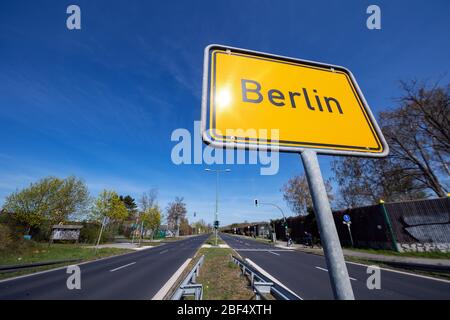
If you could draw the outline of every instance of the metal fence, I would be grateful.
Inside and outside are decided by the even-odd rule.
[[[192,297],[196,300],[202,300],[203,294],[203,288],[202,284],[196,283],[196,279],[199,274],[199,268],[203,265],[204,259],[204,255],[202,255],[199,260],[188,274],[181,283],[173,295],[172,294],[171,300],[182,300],[188,297]]]
[[[333,212],[334,221],[337,229],[341,244],[344,246],[351,246],[351,240],[348,227],[344,223],[343,215],[349,215],[351,219],[351,224],[350,229],[355,247],[365,248],[386,249],[394,249],[392,242],[391,231],[388,222],[384,213],[382,204],[355,208],[338,211]]]
[[[347,225],[343,224],[343,216],[348,215],[351,219],[351,233],[355,247],[382,249],[391,249],[399,251],[433,251],[450,252],[450,198],[443,198],[388,203],[382,203],[374,205],[343,210],[333,212],[334,221],[337,229],[341,244],[345,246],[351,246],[350,234]],[[301,243],[305,231],[313,235],[316,240],[320,237],[315,227],[314,215],[309,215],[305,217],[291,217],[287,219],[290,235],[294,241]],[[285,240],[283,220],[276,220],[272,222],[275,226],[277,238]]]

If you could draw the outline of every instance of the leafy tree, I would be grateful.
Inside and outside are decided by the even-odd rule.
[[[44,223],[53,224],[61,223],[71,219],[81,218],[86,212],[90,201],[87,187],[83,181],[74,177],[70,177],[65,179],[61,179],[54,177],[48,177],[42,179],[26,188],[20,191],[17,191],[8,196],[3,207],[4,211],[12,215],[13,219],[30,227],[41,227]]]
[[[182,218],[185,218],[187,212],[186,205],[183,198],[181,197],[177,197],[176,196],[175,201],[169,203],[167,209],[168,216],[167,217],[168,222],[169,226],[170,227],[175,230],[176,230],[176,236],[180,235],[179,234],[180,228],[180,223]]]
[[[299,215],[308,215],[308,208],[312,208],[312,201],[309,190],[307,179],[305,175],[297,176],[292,178],[283,186],[282,190],[284,199],[288,204],[293,211]],[[334,198],[332,194],[332,187],[330,181],[326,181],[325,184],[329,200],[332,201]]]
[[[186,217],[182,217],[180,218],[179,231],[180,235],[191,235],[192,233],[192,228],[189,223],[188,219]]]
[[[125,235],[129,237],[133,229],[133,227],[137,222],[138,214],[137,205],[135,199],[130,196],[131,195],[123,196],[121,195],[119,198],[124,204],[128,212],[128,216],[126,220],[122,223],[120,224],[119,229],[119,233]]]
[[[134,198],[133,198],[129,195],[125,196],[121,196],[119,197],[120,199],[124,204],[129,213],[130,218],[131,217],[133,217],[136,215],[137,211],[137,205]]]
[[[193,228],[194,228],[196,233],[205,233],[209,231],[209,228],[207,223],[202,219],[201,219],[193,224]]]
[[[122,221],[128,217],[128,211],[123,202],[120,198],[115,191],[103,190],[95,201],[93,211],[93,216],[94,220],[101,221],[105,217],[109,218],[112,222],[118,222]]]
[[[161,211],[158,206],[155,206],[151,208],[148,208],[145,212],[141,213],[141,214],[140,218],[143,224],[143,227],[147,230],[151,230],[152,237],[153,239],[154,234],[159,228],[161,224]]]

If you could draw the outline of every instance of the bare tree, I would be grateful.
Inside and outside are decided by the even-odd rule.
[[[175,201],[169,203],[167,209],[167,218],[169,227],[175,230],[176,234],[176,236],[179,236],[180,227],[180,223],[182,219],[185,219],[187,211],[186,206],[182,197],[177,197],[176,196]]]
[[[332,162],[332,168],[339,187],[339,204],[348,207],[352,207],[376,203],[381,199],[388,201],[398,201],[428,197],[432,193],[441,197],[445,196],[448,189],[449,172],[448,167],[450,152],[449,90],[450,86],[444,87],[435,86],[428,90],[426,85],[415,82],[401,84],[404,95],[398,100],[399,106],[393,110],[380,113],[382,130],[390,147],[390,155],[385,159],[343,158],[338,158]]]
[[[292,178],[283,186],[282,190],[284,199],[288,204],[294,212],[300,215],[308,215],[308,208],[312,208],[312,201],[309,190],[307,179],[305,175],[300,176],[296,176]],[[332,193],[332,187],[330,181],[326,181],[325,185],[330,202],[334,199]]]
[[[435,86],[429,89],[423,84],[412,83],[402,83],[402,87],[405,93],[399,100],[401,104],[399,108],[381,113],[381,119],[382,129],[391,148],[391,160],[398,166],[402,168],[404,174],[410,175],[423,190],[430,190],[440,197],[445,197],[448,189],[448,165],[450,158],[450,85],[444,88]]]
[[[144,192],[140,198],[139,201],[140,208],[141,212],[145,212],[152,208],[154,208],[157,204],[158,190],[155,188],[151,188],[148,192]]]
[[[421,198],[425,196],[421,187],[416,184],[413,178],[404,172],[402,168],[393,163],[390,158],[382,159],[373,159],[346,157],[336,158],[332,163],[332,169],[334,173],[336,181],[339,187],[339,195],[337,201],[337,206],[349,208],[375,204],[382,199],[386,201],[397,201]]]

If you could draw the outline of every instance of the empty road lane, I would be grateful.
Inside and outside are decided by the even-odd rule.
[[[15,279],[0,282],[0,299],[126,299],[151,299],[185,261],[193,256],[197,250],[203,243],[209,235],[200,235],[162,245],[154,248],[92,262],[80,265],[81,273],[81,290],[69,290],[65,284],[70,274],[66,274],[66,268]]]
[[[225,234],[221,234],[222,239],[242,256],[251,260],[293,291],[303,299],[333,299],[332,291],[325,258],[322,256],[295,251],[282,249],[247,238]],[[371,275],[366,273],[367,267],[351,263],[346,263],[356,299],[450,299],[450,281],[442,281],[415,276],[410,274],[381,270],[381,289],[369,290],[366,285],[367,278]]]

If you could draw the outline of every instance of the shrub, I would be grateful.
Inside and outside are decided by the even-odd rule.
[[[0,251],[3,250],[5,250],[13,244],[12,234],[10,229],[7,225],[1,224],[0,225]]]
[[[80,237],[79,241],[82,243],[86,243],[95,244],[98,238],[101,226],[99,223],[88,222],[84,222],[83,227],[80,232]],[[113,240],[113,233],[106,228],[105,228],[102,233],[102,237],[101,238],[100,243],[108,242]]]

